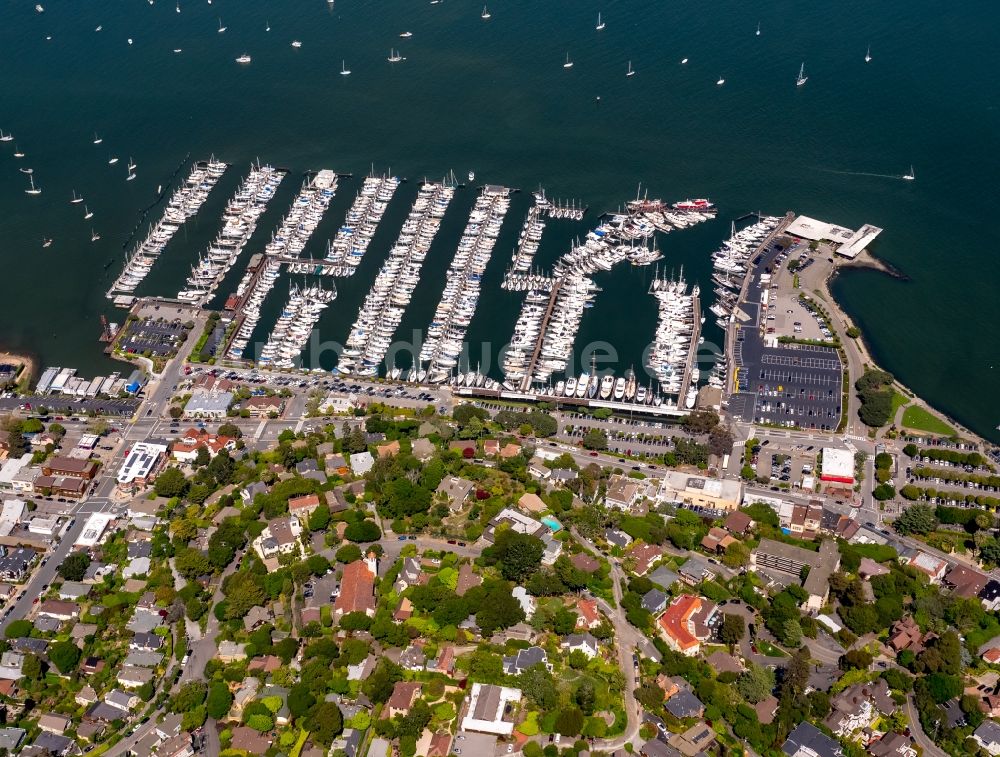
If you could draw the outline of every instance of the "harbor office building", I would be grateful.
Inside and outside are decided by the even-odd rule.
[[[689,509],[719,512],[728,512],[738,509],[743,499],[743,485],[741,481],[723,480],[675,471],[668,471],[661,483],[655,499],[661,502],[674,502]]]

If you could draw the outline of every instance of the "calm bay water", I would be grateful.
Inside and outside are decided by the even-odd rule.
[[[1000,336],[995,326],[1000,275],[993,259],[990,217],[998,205],[998,50],[991,35],[1000,18],[996,4],[882,3],[717,3],[497,1],[488,22],[479,19],[479,2],[404,0],[269,3],[262,0],[181,2],[181,13],[169,2],[78,3],[52,0],[39,15],[25,2],[9,9],[0,30],[0,126],[27,156],[15,161],[12,143],[0,143],[0,345],[37,354],[44,364],[73,365],[87,376],[111,370],[96,341],[101,313],[117,318],[103,294],[121,266],[122,245],[181,160],[215,154],[233,166],[197,216],[174,239],[139,293],[175,294],[200,250],[217,233],[222,206],[255,156],[292,170],[241,261],[262,247],[286,210],[305,170],[325,168],[361,175],[374,168],[407,177],[358,276],[338,282],[339,296],[319,323],[323,339],[342,341],[423,177],[476,170],[477,180],[530,190],[543,183],[552,197],[576,197],[597,211],[614,209],[642,186],[666,200],[708,195],[721,206],[719,220],[661,239],[667,269],[681,269],[710,294],[708,255],[728,233],[729,219],[755,209],[777,214],[791,209],[847,226],[871,222],[886,229],[875,252],[911,277],[903,283],[872,272],[849,272],[835,282],[836,297],[861,324],[878,359],[921,395],[979,432],[1000,439]],[[655,326],[655,302],[645,293],[652,270],[627,268],[596,277],[604,290],[584,319],[578,344],[603,339],[616,347],[619,366],[637,365]],[[521,299],[498,288],[530,198],[517,196],[484,281],[481,307],[469,331],[470,342],[506,343]],[[399,333],[426,328],[473,198],[470,190],[457,193]],[[340,222],[360,183],[345,181],[308,251],[318,255]],[[551,260],[594,222],[551,222],[539,261]],[[44,194],[30,198],[19,166],[31,166]],[[75,189],[96,214],[90,222],[69,199]],[[793,80],[802,60],[810,82],[797,90]],[[129,155],[139,164],[137,180],[124,182]],[[408,60],[393,67],[385,61],[392,45]],[[283,281],[267,306],[278,308],[288,289]],[[898,180],[912,162],[918,181]],[[249,67],[233,62],[244,51],[254,57]],[[608,27],[593,30],[600,9]],[[720,338],[709,318],[708,341]],[[629,59],[639,74],[624,78]],[[338,75],[342,58],[353,75]],[[576,65],[563,70],[567,50]],[[92,225],[103,239],[90,243]],[[862,61],[869,43],[874,61]]]

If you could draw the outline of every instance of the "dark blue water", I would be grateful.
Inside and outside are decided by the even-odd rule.
[[[219,211],[255,156],[293,171],[246,253],[260,249],[284,213],[305,170],[325,168],[363,175],[372,165],[414,180],[475,169],[478,180],[531,190],[542,181],[551,196],[576,197],[597,211],[615,208],[642,186],[667,199],[709,195],[721,208],[719,221],[663,239],[667,265],[708,286],[708,254],[728,232],[728,219],[753,209],[778,214],[790,209],[844,225],[876,224],[886,229],[875,251],[911,278],[904,283],[870,272],[847,273],[836,282],[836,296],[861,325],[879,361],[931,402],[984,435],[1000,423],[1000,338],[996,329],[997,274],[991,220],[998,203],[998,50],[993,38],[1000,6],[986,3],[790,3],[535,2],[512,0],[491,3],[492,20],[480,20],[481,2],[415,0],[274,2],[222,0],[181,3],[181,14],[165,0],[91,4],[54,0],[38,15],[27,2],[7,8],[0,31],[0,128],[13,134],[26,159],[14,160],[12,143],[0,143],[0,292],[3,346],[33,352],[46,364],[74,365],[85,374],[109,370],[98,350],[99,314],[112,314],[103,293],[119,268],[123,242],[180,161],[215,154],[235,165],[200,213],[171,244],[140,292],[173,294],[218,226]],[[597,278],[604,291],[583,322],[580,341],[605,340],[616,348],[619,365],[637,364],[655,325],[655,305],[645,291],[651,271],[628,267]],[[469,331],[470,342],[505,343],[521,301],[497,287],[527,206],[516,201],[484,283],[481,310]],[[324,339],[342,341],[416,191],[411,184],[397,196],[361,273],[338,286],[340,295],[320,323]],[[420,328],[433,310],[452,251],[441,246],[425,266],[426,279],[400,328]],[[309,252],[319,254],[357,189],[345,182]],[[458,195],[445,222],[456,240],[472,197]],[[592,222],[551,229],[554,255]],[[31,165],[44,194],[29,198],[18,165]],[[96,216],[89,223],[69,200],[72,189],[82,193]],[[384,60],[393,45],[408,59],[394,67]],[[127,157],[139,164],[137,180],[124,182]],[[793,80],[803,60],[810,81],[797,89]],[[593,30],[599,9],[608,24],[603,32]],[[249,67],[233,62],[243,52],[254,57]],[[917,181],[898,180],[913,163]],[[629,59],[639,74],[624,78]],[[338,75],[342,58],[353,75]],[[104,238],[90,243],[92,225]],[[561,67],[568,51],[576,65]],[[869,43],[874,61],[862,61]],[[43,251],[43,236],[57,240]]]

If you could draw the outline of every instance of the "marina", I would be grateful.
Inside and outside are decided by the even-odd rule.
[[[288,300],[257,360],[261,365],[276,368],[293,368],[295,359],[299,356],[322,312],[336,298],[336,287],[328,289],[320,284],[302,287],[292,286]]]
[[[393,176],[367,176],[354,202],[348,211],[344,223],[338,230],[333,240],[328,242],[326,260],[332,266],[336,275],[348,277],[353,275],[367,250],[385,212],[400,183],[400,178]]]
[[[218,182],[227,168],[227,164],[213,158],[206,162],[197,162],[183,184],[172,194],[165,207],[163,216],[150,230],[147,236],[127,257],[123,270],[105,295],[112,300],[121,295],[130,295],[146,277],[159,256],[184,222],[196,214],[207,199],[211,190]]]
[[[482,279],[510,204],[506,187],[487,186],[482,189],[475,203],[454,257],[449,266],[444,290],[426,334],[419,356],[419,364],[428,363],[428,382],[437,383],[445,381],[457,367],[458,359],[463,350],[466,331],[476,311]]]
[[[419,282],[421,268],[447,209],[455,193],[455,186],[443,183],[426,183],[421,186],[413,206],[387,259],[380,269],[351,329],[337,367],[340,372],[368,376],[376,375],[390,345],[392,337]],[[413,367],[411,372],[416,380],[425,381],[426,371],[421,367]]]
[[[339,178],[332,170],[326,169],[320,171],[312,177],[305,180],[289,211],[284,218],[280,227],[272,236],[265,248],[266,255],[281,255],[289,257],[300,257],[307,243],[315,231],[335,194]]]
[[[225,208],[222,230],[192,268],[184,289],[178,292],[177,298],[186,303],[203,304],[212,296],[224,276],[234,264],[255,230],[259,220],[287,172],[259,163],[252,166],[247,176]]]
[[[689,289],[682,272],[677,279],[657,276],[651,283],[649,291],[658,301],[659,316],[654,339],[648,354],[646,366],[658,382],[658,391],[663,394],[672,395],[678,399],[667,399],[668,403],[679,404],[682,398],[683,406],[689,409],[694,407],[697,396],[697,384],[700,377],[699,370],[694,364],[695,351],[699,342],[701,321],[699,299],[700,289],[697,284]]]

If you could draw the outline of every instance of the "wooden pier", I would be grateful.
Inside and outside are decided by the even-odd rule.
[[[535,369],[544,341],[550,319],[556,305],[557,299],[563,285],[563,279],[558,279],[554,281],[550,294],[545,313],[542,319],[538,337],[524,376],[521,382],[521,390],[525,392],[530,388]]]

